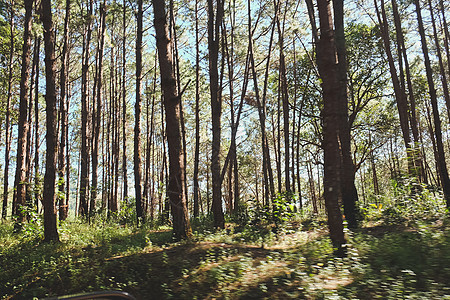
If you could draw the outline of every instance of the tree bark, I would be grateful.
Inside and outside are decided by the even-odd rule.
[[[330,2],[329,0],[318,0],[318,7],[320,23],[320,38],[317,45],[317,63],[322,81],[323,99],[324,105],[322,114],[323,116],[323,142],[322,146],[324,150],[324,192],[325,204],[328,216],[328,224],[330,232],[330,236],[334,247],[340,251],[345,243],[345,239],[343,231],[342,215],[339,207],[338,198],[339,185],[337,179],[339,176],[339,165],[340,157],[338,139],[339,141],[339,130],[335,124],[339,124],[339,115],[340,103],[339,94],[340,90],[338,69],[336,58],[336,50]]]
[[[59,237],[57,229],[57,225],[55,201],[55,189],[56,167],[57,163],[56,158],[56,154],[58,149],[57,140],[57,120],[56,97],[56,89],[55,78],[56,74],[55,57],[55,33],[53,25],[51,7],[51,0],[42,0],[42,11],[41,18],[43,23],[44,29],[45,61],[46,81],[46,119],[47,125],[46,142],[47,146],[46,157],[46,169],[44,179],[43,201],[44,205],[44,241],[59,241]]]
[[[342,200],[344,207],[344,212],[349,228],[354,228],[358,227],[357,205],[358,200],[358,196],[355,184],[355,169],[351,155],[351,130],[348,118],[347,78],[347,59],[344,28],[344,0],[333,0],[335,35],[336,47],[338,58],[338,63],[337,67],[338,71],[339,89],[339,138],[341,155],[340,184]]]
[[[25,206],[26,192],[26,167],[27,139],[29,125],[27,115],[28,95],[29,88],[31,45],[32,14],[33,0],[24,0],[25,9],[24,28],[22,55],[22,62],[20,86],[19,122],[18,123],[18,140],[16,166],[15,183],[16,191],[13,203],[13,215],[18,217],[17,221],[19,224],[25,222],[25,215],[22,211],[22,207]]]
[[[222,105],[220,96],[221,92],[219,85],[218,58],[220,39],[220,27],[223,19],[224,9],[222,0],[216,0],[216,8],[213,0],[207,0],[208,18],[208,40],[209,62],[210,89],[211,101],[212,131],[212,151],[211,162],[212,184],[213,190],[212,205],[214,220],[214,227],[219,228],[224,228],[225,224],[222,202],[221,180],[220,155],[221,133],[221,121]]]
[[[164,0],[153,0],[154,16],[154,23],[156,35],[161,78],[161,85],[166,116],[166,122],[167,138],[169,151],[169,177],[168,192],[173,220],[173,230],[175,238],[179,239],[189,237],[191,233],[184,188],[185,188],[185,178],[184,173],[185,163],[182,148],[182,137],[180,120],[181,116],[181,106],[180,108],[181,96],[177,91],[176,80],[174,70],[172,43],[169,37]]]

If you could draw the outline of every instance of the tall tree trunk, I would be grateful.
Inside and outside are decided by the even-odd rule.
[[[349,228],[355,228],[358,226],[357,213],[357,206],[358,196],[354,181],[355,181],[355,169],[351,155],[351,130],[348,119],[347,79],[347,59],[344,28],[344,0],[333,0],[336,49],[338,57],[338,63],[337,68],[339,84],[339,138],[341,154],[340,184],[342,200],[344,207],[344,212]]]
[[[340,250],[345,243],[345,239],[343,231],[342,215],[339,206],[338,195],[339,187],[337,179],[339,176],[339,165],[340,157],[338,139],[339,141],[339,128],[334,124],[339,124],[339,114],[341,109],[339,96],[340,92],[339,76],[336,58],[336,48],[333,27],[333,23],[330,4],[330,0],[318,0],[318,7],[320,22],[320,30],[321,34],[317,47],[317,63],[322,80],[323,100],[324,104],[323,111],[323,138],[324,160],[324,192],[325,204],[328,216],[328,225],[333,246]]]
[[[207,0],[208,14],[208,40],[209,62],[210,89],[211,101],[212,129],[212,149],[211,166],[213,193],[212,206],[214,218],[214,227],[219,228],[224,228],[225,223],[222,205],[221,176],[220,159],[221,129],[221,116],[222,110],[221,95],[221,88],[219,85],[218,59],[220,39],[220,29],[224,13],[223,0]]]
[[[81,167],[80,190],[80,203],[79,207],[81,217],[88,217],[88,200],[89,178],[89,148],[90,133],[88,121],[88,80],[89,62],[90,44],[92,28],[91,29],[92,5],[92,0],[90,0],[89,3],[86,28],[84,33],[83,40],[82,68],[81,89],[81,150]]]
[[[5,159],[3,185],[3,191],[2,214],[2,219],[6,219],[7,215],[8,195],[8,184],[10,155],[11,137],[10,121],[12,93],[13,75],[13,67],[14,45],[14,38],[15,40],[14,31],[15,31],[14,24],[14,0],[11,0],[10,7],[10,28],[11,34],[10,41],[9,64],[8,87],[7,101],[6,105],[5,126]]]
[[[444,1],[442,0],[439,1],[439,6],[442,17],[442,22],[444,34],[444,45],[446,50],[446,54],[448,71],[450,72],[450,33],[448,27],[448,25],[445,14],[446,10],[445,6],[444,5]]]
[[[19,122],[18,123],[18,140],[16,166],[15,183],[14,185],[16,188],[15,198],[13,202],[13,215],[18,216],[17,220],[19,224],[25,221],[25,216],[22,210],[22,206],[25,206],[26,190],[26,168],[27,138],[29,127],[27,115],[27,109],[29,93],[29,74],[31,51],[31,39],[32,13],[33,1],[31,0],[24,1],[25,8],[24,29],[22,55],[22,62],[20,86]]]
[[[421,39],[422,48],[426,70],[431,104],[434,121],[434,128],[436,140],[437,158],[438,173],[440,174],[442,188],[444,193],[444,197],[448,208],[450,208],[450,181],[446,164],[445,155],[442,138],[441,123],[437,101],[436,89],[435,89],[432,70],[428,52],[428,49],[425,32],[423,24],[419,0],[415,0],[416,11],[419,28],[419,32]]]
[[[136,201],[136,213],[139,223],[143,216],[142,190],[141,175],[141,156],[140,133],[141,103],[141,91],[142,69],[142,46],[143,24],[143,0],[138,0],[137,23],[136,53],[136,90],[135,113],[134,143],[134,169]]]
[[[422,156],[420,148],[420,142],[417,118],[416,113],[416,106],[413,86],[412,83],[410,68],[405,45],[403,33],[401,25],[401,21],[397,5],[396,0],[391,1],[392,4],[397,37],[397,42],[399,50],[399,61],[404,60],[406,77],[409,96],[409,105],[410,111],[409,118],[414,141],[413,147],[414,151],[413,153],[415,166],[415,172],[418,176],[419,180],[422,181],[426,178],[426,176],[423,170],[423,164],[421,156]]]
[[[106,17],[106,3],[104,2],[100,4],[100,16],[99,33],[98,51],[97,60],[97,69],[94,87],[95,99],[94,103],[97,108],[93,109],[92,122],[93,134],[92,163],[92,181],[91,192],[90,211],[90,215],[94,214],[96,210],[98,183],[98,167],[99,145],[101,119],[102,99],[102,87],[103,65],[103,58],[104,40],[106,24],[105,25]]]
[[[44,29],[45,61],[46,81],[46,120],[47,124],[46,143],[47,147],[46,156],[46,169],[44,179],[43,201],[44,205],[44,241],[59,241],[59,237],[57,229],[57,223],[55,201],[55,190],[56,168],[57,164],[56,155],[58,149],[57,140],[57,129],[56,88],[55,79],[56,75],[55,56],[55,33],[53,25],[51,7],[51,0],[42,0],[42,7],[41,18],[43,23]]]
[[[196,0],[195,5],[195,22],[196,54],[196,65],[195,72],[196,76],[195,91],[195,141],[194,160],[193,183],[193,188],[194,192],[193,199],[193,210],[194,218],[199,218],[199,182],[198,178],[199,170],[200,143],[200,77],[200,67],[199,32],[198,9],[199,0]]]
[[[290,175],[290,158],[289,125],[289,100],[287,79],[286,70],[286,65],[284,51],[284,20],[283,22],[283,26],[281,26],[279,17],[276,18],[277,24],[278,35],[279,41],[278,39],[280,50],[280,88],[282,104],[283,114],[283,123],[284,145],[285,154],[284,155],[285,190],[285,191],[289,193],[291,192]],[[282,157],[279,157],[280,162]]]
[[[39,59],[38,61],[37,70],[36,74],[34,91],[35,93],[34,99],[35,101],[34,107],[35,127],[35,157],[34,166],[35,170],[34,181],[34,185],[35,201],[36,211],[39,212],[39,202],[41,194],[40,191],[40,182],[39,163],[39,159],[40,155],[39,146],[40,137],[39,130],[39,72],[40,74],[39,67]],[[37,44],[38,42],[37,48],[40,48],[40,44],[41,40],[38,37]]]
[[[173,45],[169,37],[166,15],[165,11],[164,0],[153,0],[154,16],[154,23],[156,34],[159,61],[161,77],[161,85],[163,93],[163,98],[166,115],[166,121],[167,137],[169,152],[169,179],[168,192],[173,219],[173,230],[175,238],[179,239],[189,237],[191,232],[184,189],[185,187],[185,180],[184,173],[185,163],[182,148],[182,137],[180,120],[181,116],[181,107],[180,109],[181,95],[177,92],[176,80],[174,72],[174,63],[172,57],[173,49]]]
[[[67,115],[68,111],[67,98],[67,86],[68,66],[69,50],[68,52],[69,34],[70,2],[70,0],[66,0],[64,28],[63,47],[61,56],[62,60],[61,64],[60,83],[60,130],[61,132],[58,159],[58,174],[59,178],[58,182],[59,194],[58,192],[59,208],[59,219],[62,221],[66,219],[68,215],[68,207],[66,204],[64,193],[65,183],[66,162],[65,158],[66,148],[66,141],[68,133],[68,119]]]
[[[385,51],[387,56],[390,71],[399,115],[402,134],[403,139],[406,149],[406,153],[408,161],[408,172],[410,175],[414,175],[414,161],[413,161],[411,144],[408,113],[408,105],[405,92],[400,83],[396,68],[394,63],[394,59],[390,47],[390,42],[388,24],[385,9],[384,0],[381,0],[381,15],[378,8],[377,0],[374,0],[374,2],[377,13],[378,20],[381,28],[381,34],[383,39]]]
[[[450,97],[448,84],[447,79],[446,71],[444,66],[438,34],[435,19],[432,4],[433,3],[429,0],[428,1],[429,7],[432,24],[434,41],[435,41],[436,50],[438,58],[440,75],[441,79],[443,92],[446,105],[447,109],[447,114],[450,121]]]
[[[123,200],[127,202],[128,194],[128,186],[127,163],[127,136],[126,132],[127,120],[127,109],[126,94],[127,96],[126,87],[126,26],[127,22],[126,13],[126,0],[123,0],[123,17],[122,22],[123,29],[122,36],[123,34],[122,49],[122,133],[123,137],[122,144],[122,161],[123,183]]]

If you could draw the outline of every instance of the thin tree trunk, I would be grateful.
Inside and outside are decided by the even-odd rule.
[[[429,7],[432,24],[434,41],[435,41],[436,52],[438,57],[440,75],[441,79],[443,92],[446,105],[447,109],[447,114],[450,121],[450,97],[448,84],[447,79],[446,71],[444,66],[438,34],[434,15],[432,4],[430,0],[428,0]]]
[[[416,106],[413,86],[411,76],[410,68],[406,50],[399,12],[398,11],[396,0],[391,1],[392,4],[395,24],[397,36],[397,43],[400,50],[399,57],[399,62],[403,58],[405,65],[405,69],[407,84],[409,95],[409,105],[410,111],[409,118],[411,126],[414,142],[413,148],[414,150],[413,154],[415,163],[415,172],[418,176],[420,181],[426,182],[426,176],[423,170],[422,154],[420,148],[420,142],[418,126],[417,118],[416,113]]]
[[[414,163],[412,155],[411,141],[410,136],[409,129],[408,106],[406,96],[404,89],[402,89],[396,69],[393,56],[390,47],[389,32],[386,14],[385,9],[384,0],[381,0],[381,15],[378,8],[377,0],[374,0],[374,2],[377,13],[378,20],[381,28],[381,34],[383,39],[385,51],[387,56],[394,90],[395,97],[397,102],[397,107],[399,115],[402,132],[403,141],[404,141],[406,149],[406,153],[408,161],[408,171],[410,175],[413,175],[414,170],[413,165]]]
[[[5,159],[3,185],[3,192],[2,215],[2,219],[6,219],[7,215],[8,198],[9,190],[8,192],[9,178],[9,166],[10,158],[11,136],[10,121],[12,93],[13,75],[13,67],[14,45],[14,38],[15,40],[14,31],[15,31],[14,24],[14,0],[11,0],[10,7],[10,30],[11,34],[10,41],[9,65],[8,84],[8,90],[6,107],[5,124]]]
[[[196,65],[195,72],[196,76],[195,95],[195,141],[194,160],[193,183],[193,210],[194,218],[199,218],[199,182],[198,178],[199,170],[200,143],[200,77],[200,67],[199,32],[198,9],[199,0],[196,0],[195,5],[195,22],[196,54]]]
[[[286,69],[286,65],[284,51],[284,22],[282,27],[280,23],[279,17],[276,17],[280,51],[280,88],[282,104],[283,114],[283,122],[284,144],[284,148],[285,152],[284,157],[285,189],[287,193],[291,193],[290,174],[290,158],[289,125],[289,100],[287,80]],[[278,153],[281,153],[280,148]],[[278,159],[281,160],[281,155]]]
[[[422,18],[420,4],[418,0],[415,0],[416,11],[417,15],[417,19],[419,27],[419,32],[421,39],[422,48],[426,70],[429,89],[430,99],[434,121],[434,128],[436,140],[438,173],[440,174],[442,188],[444,193],[444,197],[446,201],[447,208],[450,208],[450,181],[446,164],[445,155],[442,138],[441,123],[437,101],[437,97],[433,79],[433,75],[430,61],[428,53],[428,48]]]
[[[126,202],[128,198],[128,186],[127,163],[127,135],[126,131],[127,121],[127,109],[126,94],[127,96],[126,87],[126,26],[127,22],[126,13],[126,0],[123,0],[123,17],[122,22],[123,29],[122,36],[123,34],[122,51],[122,112],[122,133],[123,137],[122,146],[122,161],[123,183],[123,200]]]
[[[91,27],[92,5],[92,0],[89,2],[87,27],[83,37],[82,71],[81,85],[81,150],[81,164],[80,199],[80,214],[83,218],[88,216],[88,200],[89,178],[89,148],[90,133],[88,121],[89,116],[88,115],[88,80],[90,44],[92,28]]]
[[[143,216],[142,190],[141,175],[141,151],[140,138],[141,98],[141,91],[142,69],[142,46],[143,24],[143,0],[138,0],[137,23],[136,53],[136,90],[135,113],[134,143],[134,169],[136,201],[136,214],[139,224]]]
[[[67,169],[65,157],[66,151],[66,141],[68,133],[68,120],[67,115],[68,111],[67,90],[67,81],[69,62],[68,63],[69,53],[68,49],[69,37],[69,29],[70,7],[70,0],[66,0],[64,28],[63,47],[61,57],[62,57],[60,79],[60,131],[61,131],[59,152],[58,157],[58,174],[59,178],[58,182],[59,194],[58,192],[59,204],[59,219],[62,221],[66,219],[68,215],[68,208],[66,204],[64,191],[65,184],[64,177]]]
[[[58,149],[57,140],[58,135],[56,131],[57,127],[56,90],[55,77],[56,77],[55,54],[55,33],[53,25],[51,7],[51,0],[42,0],[42,7],[41,18],[43,23],[44,29],[45,61],[46,81],[46,119],[47,125],[46,142],[47,146],[46,157],[46,169],[44,179],[43,201],[44,205],[44,240],[48,242],[51,241],[59,241],[59,237],[57,229],[57,223],[55,201],[55,190],[56,168],[57,164],[56,155]]]
[[[92,164],[92,181],[91,192],[90,211],[90,215],[95,215],[98,190],[98,169],[99,143],[101,119],[102,99],[102,87],[103,65],[103,58],[104,40],[106,25],[106,3],[104,2],[100,4],[100,14],[99,35],[97,61],[97,69],[94,87],[95,98],[94,104],[96,107],[93,111],[92,119],[93,133]]]

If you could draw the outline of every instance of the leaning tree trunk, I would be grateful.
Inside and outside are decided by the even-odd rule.
[[[391,50],[388,24],[385,9],[384,0],[381,0],[381,15],[378,9],[378,5],[376,0],[374,2],[377,13],[378,20],[381,27],[381,33],[384,44],[384,46],[388,61],[397,105],[402,133],[403,140],[406,148],[406,153],[408,161],[408,171],[410,175],[414,175],[414,161],[413,161],[411,144],[408,114],[408,105],[405,92],[400,83],[399,77],[394,63],[394,59]]]
[[[419,0],[415,0],[416,11],[419,28],[419,32],[421,39],[422,48],[426,70],[428,84],[434,122],[434,128],[436,140],[437,160],[437,167],[440,178],[445,200],[446,200],[447,208],[450,208],[450,181],[447,168],[443,143],[442,138],[441,122],[439,114],[436,91],[433,79],[433,73],[429,57],[425,31],[422,19],[421,10]]]
[[[168,193],[171,206],[171,210],[173,218],[173,230],[175,238],[179,239],[189,237],[191,233],[184,188],[186,179],[184,175],[185,163],[182,148],[182,137],[180,120],[181,118],[181,109],[180,105],[181,99],[181,95],[177,92],[176,80],[174,72],[174,64],[172,56],[172,43],[169,37],[166,15],[165,11],[164,0],[153,0],[154,16],[154,20],[161,77],[161,87],[163,92],[165,112],[169,160],[169,176]]]
[[[317,64],[322,81],[323,99],[324,104],[323,111],[323,136],[324,162],[324,192],[325,204],[328,216],[328,225],[333,246],[340,250],[345,243],[345,239],[343,229],[342,215],[339,207],[338,198],[339,185],[338,185],[340,153],[339,152],[339,128],[335,125],[339,123],[339,109],[341,109],[339,95],[340,91],[339,78],[336,57],[336,49],[330,3],[329,0],[318,0],[318,7],[320,22],[320,38],[317,47]]]
[[[43,204],[44,204],[44,241],[59,241],[59,236],[57,230],[57,226],[55,200],[56,159],[57,147],[57,120],[56,97],[56,89],[55,78],[56,74],[55,57],[55,33],[53,25],[51,7],[51,0],[42,0],[42,5],[41,18],[43,23],[44,29],[45,61],[46,81],[46,94],[45,98],[46,104],[46,118],[47,126],[46,143],[47,147],[46,156],[46,169],[44,179]]]

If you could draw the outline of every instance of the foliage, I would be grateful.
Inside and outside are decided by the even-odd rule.
[[[387,193],[383,195],[379,195],[372,197],[375,201],[362,208],[366,218],[372,220],[378,220],[388,225],[399,224],[404,224],[420,222],[424,220],[435,220],[445,213],[446,209],[445,202],[442,193],[433,187],[417,183],[416,178],[403,177],[391,179],[392,188],[391,193]]]
[[[437,219],[423,221],[408,225],[371,225],[353,232],[348,232],[348,250],[346,258],[334,258],[332,244],[326,235],[325,224],[312,218],[300,228],[290,219],[285,222],[292,230],[274,233],[270,229],[265,235],[263,228],[252,225],[235,227],[229,222],[226,230],[209,232],[210,217],[194,221],[195,235],[193,240],[175,243],[168,228],[152,229],[119,224],[112,220],[93,219],[90,224],[73,220],[69,220],[60,224],[61,244],[41,243],[42,236],[24,231],[14,235],[12,221],[0,224],[0,294],[3,299],[15,298],[24,299],[106,289],[117,289],[129,292],[139,299],[203,299],[207,298],[226,299],[302,299],[374,299],[425,298],[430,299],[445,298],[450,292],[447,279],[450,275],[450,257],[447,250],[450,245],[449,219],[442,214],[436,214]],[[251,234],[265,237],[264,247],[259,247],[261,240],[251,239]],[[252,218],[258,214],[247,208]],[[379,206],[373,210],[384,209]]]

